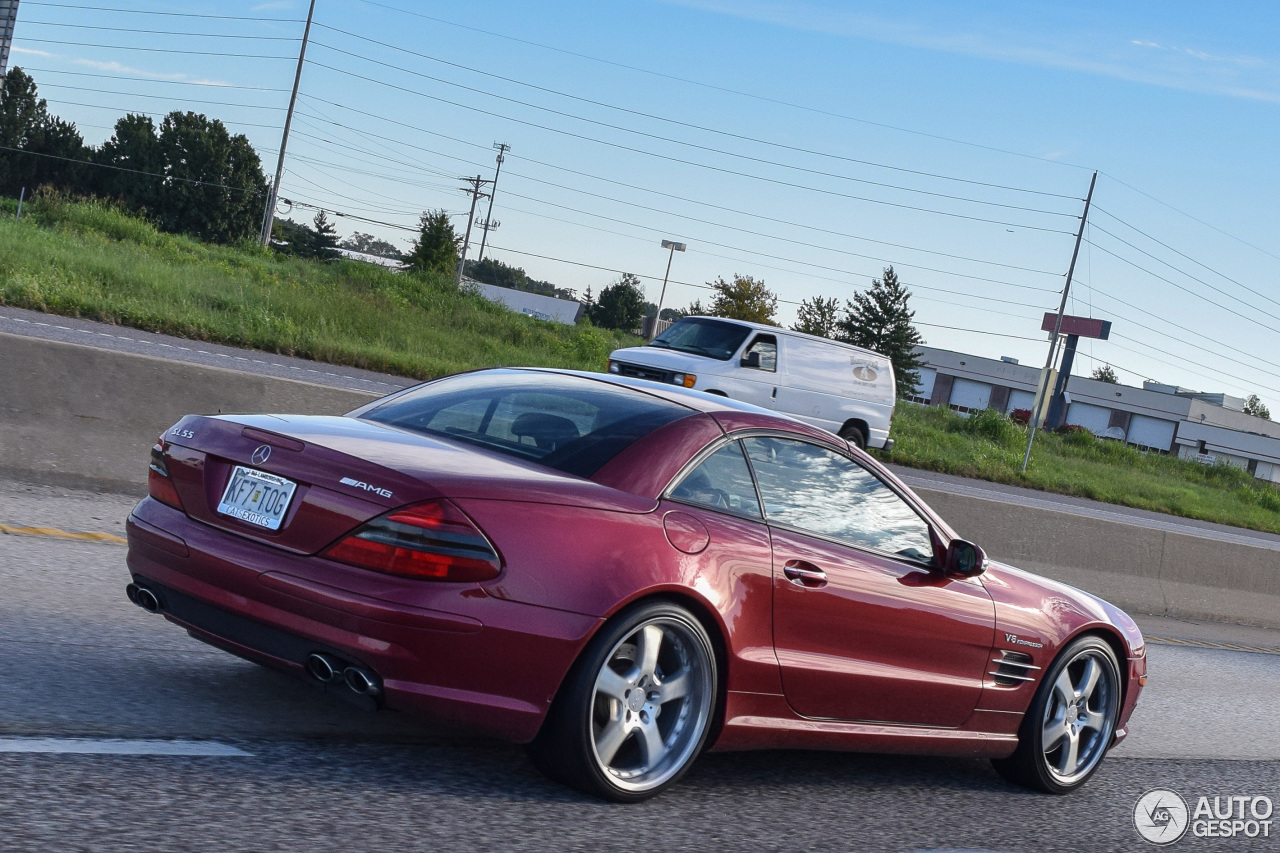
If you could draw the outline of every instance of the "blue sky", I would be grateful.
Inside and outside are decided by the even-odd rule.
[[[409,227],[422,209],[446,207],[465,228],[464,175],[493,176],[494,141],[511,144],[498,192],[491,254],[561,286],[598,291],[625,270],[640,274],[655,301],[666,260],[660,239],[684,240],[690,249],[675,259],[666,305],[684,305],[708,292],[695,286],[740,272],[761,278],[781,297],[780,320],[790,323],[799,300],[816,295],[845,298],[891,263],[912,287],[920,330],[931,345],[1040,365],[1046,349],[1038,315],[1056,306],[1090,174],[1101,171],[1068,310],[1114,320],[1113,340],[1084,346],[1078,371],[1110,362],[1128,384],[1147,378],[1280,403],[1280,287],[1280,184],[1274,164],[1280,129],[1280,7],[1266,3],[868,3],[704,0],[570,2],[319,0],[281,194],[330,209]],[[22,0],[12,63],[30,68],[52,108],[97,143],[122,113],[190,108],[221,118],[250,138],[272,173],[294,63],[297,49],[305,3],[120,0],[118,8],[284,20],[233,20],[115,12]],[[404,244],[407,233],[341,218],[339,232],[368,231]]]

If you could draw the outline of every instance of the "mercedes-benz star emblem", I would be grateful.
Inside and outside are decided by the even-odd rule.
[[[253,453],[251,459],[252,463],[259,466],[264,465],[270,457],[272,448],[268,445],[260,445]]]

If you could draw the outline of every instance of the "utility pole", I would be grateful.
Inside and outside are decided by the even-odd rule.
[[[316,0],[310,0],[309,8],[290,100],[284,125],[277,166],[272,189],[267,200],[267,209],[264,219],[260,243],[265,247],[269,247],[274,220],[275,209],[284,169],[287,145],[305,58]]]
[[[668,264],[664,276],[663,283],[649,339],[653,340],[657,335],[658,323],[660,322],[665,293],[674,254],[677,251],[686,252],[686,244],[663,239],[661,243],[662,247],[670,249]]]
[[[1075,267],[1089,212],[1097,175],[1095,170],[1091,179],[1066,279],[1054,328],[1050,338],[1050,345],[1045,367],[1043,371],[1036,403],[1029,422],[1029,435],[1021,471],[1025,472],[1028,464],[1035,434],[1049,394],[1049,383],[1050,373],[1058,347],[1063,318]]]
[[[8,67],[8,61],[18,12],[19,0],[0,0],[0,76],[4,76]]]
[[[467,178],[462,180],[469,186],[472,199],[464,241],[456,273],[455,286],[461,286],[474,216],[478,200],[486,195],[480,192],[481,185],[491,183],[478,175],[474,178]]]
[[[501,223],[493,223],[491,218],[498,179],[503,162],[505,153],[510,150],[511,146],[505,143],[494,142],[493,146],[498,152],[496,163],[495,177],[492,182],[492,188],[489,198],[489,204],[485,221],[480,224],[483,231],[482,242],[477,257],[477,263],[483,259],[489,231],[498,227]]]

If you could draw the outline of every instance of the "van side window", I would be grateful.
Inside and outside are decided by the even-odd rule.
[[[777,356],[777,347],[776,338],[771,335],[759,335],[754,339],[745,352],[741,361],[741,366],[765,371],[776,372]]]

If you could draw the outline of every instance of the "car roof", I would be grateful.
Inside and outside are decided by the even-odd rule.
[[[540,372],[571,376],[640,391],[701,412],[734,411],[773,416],[786,421],[795,420],[775,411],[721,396],[675,386],[667,386],[648,380],[603,373],[565,369],[534,367],[512,367],[508,368],[495,368],[491,370],[506,370],[526,372]]]

